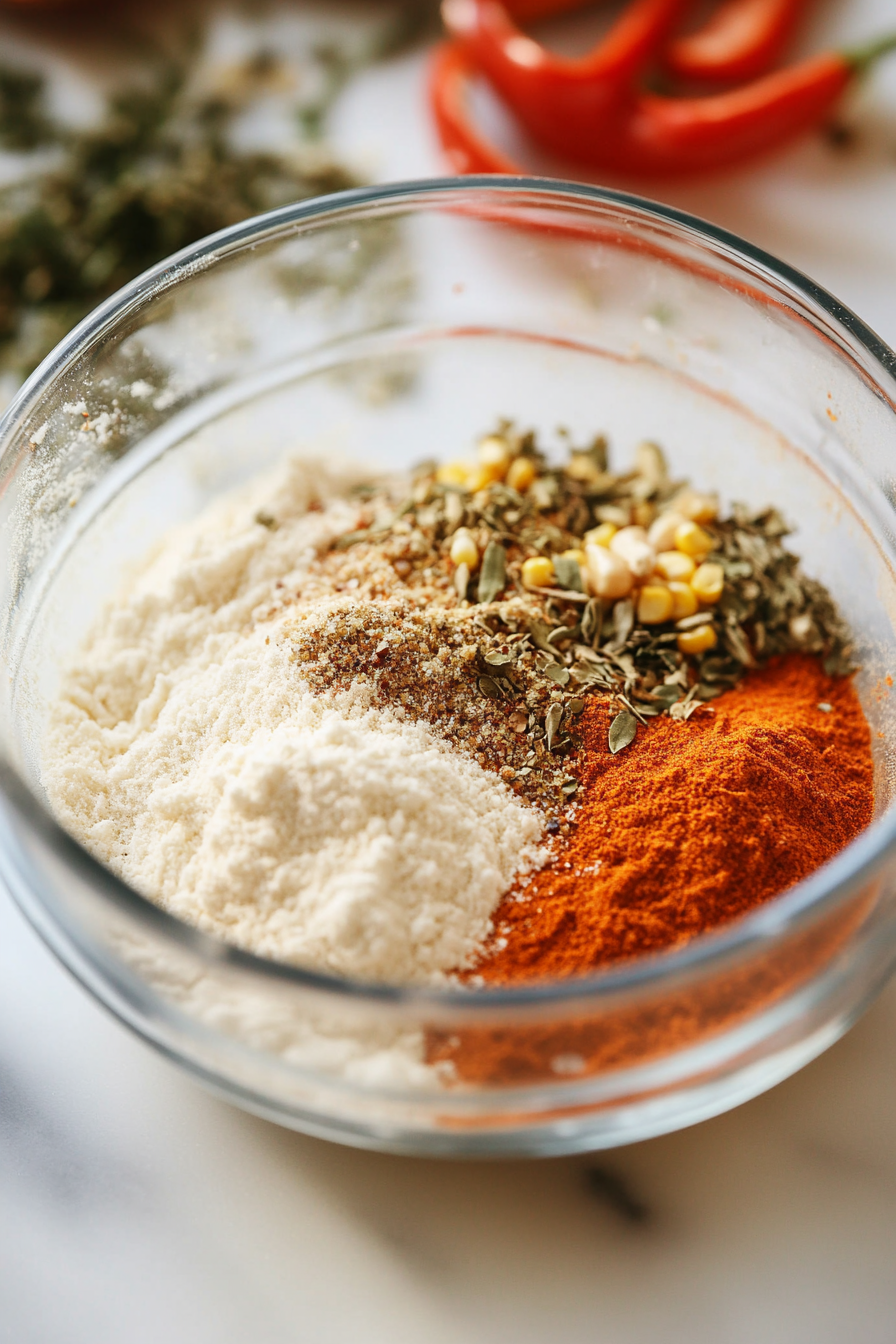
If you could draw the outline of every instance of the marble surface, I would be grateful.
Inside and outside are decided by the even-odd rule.
[[[0,893],[0,1340],[5,1344],[381,1344],[496,1344],[504,1340],[581,1344],[836,1344],[890,1344],[896,1337],[896,983],[890,987],[848,1036],[802,1073],[735,1112],[682,1133],[603,1155],[532,1163],[435,1163],[348,1151],[275,1128],[210,1097],[112,1021],[55,963],[5,896]],[[770,163],[694,185],[640,184],[642,190],[716,220],[810,272],[896,345],[896,66],[894,61],[856,109],[863,139],[849,156],[811,140]],[[360,77],[346,93],[333,120],[338,141],[370,175],[381,179],[432,174],[441,168],[422,105],[423,53],[412,52]],[[843,0],[820,6],[816,35],[860,38],[893,21],[892,0]]]

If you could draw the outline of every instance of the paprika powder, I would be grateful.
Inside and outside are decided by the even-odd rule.
[[[606,742],[611,709],[594,698],[583,715],[584,752],[579,766],[582,800],[572,834],[547,867],[506,895],[494,918],[496,933],[490,949],[474,973],[477,983],[504,984],[584,974],[625,958],[662,951],[730,921],[799,882],[830,859],[871,822],[873,796],[870,733],[851,678],[829,678],[816,658],[793,654],[751,674],[741,685],[702,709],[685,724],[668,718],[654,720],[627,751],[613,757]]]

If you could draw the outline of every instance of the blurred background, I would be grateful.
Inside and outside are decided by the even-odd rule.
[[[0,1340],[15,1344],[238,1344],[541,1341],[563,1344],[834,1344],[853,1336],[871,1344],[896,1340],[896,987],[891,987],[847,1038],[795,1078],[733,1113],[680,1134],[602,1155],[533,1163],[436,1163],[348,1151],[283,1131],[220,1103],[129,1036],[67,978],[3,894],[0,899]],[[277,204],[358,184],[454,172],[430,108],[431,59],[443,32],[437,5],[425,0],[227,4],[175,0],[50,4],[0,4],[0,404],[83,313],[146,266],[202,235]],[[811,275],[896,345],[896,54],[775,152],[693,176],[583,169],[532,145],[513,114],[481,80],[470,79],[465,110],[474,129],[526,169],[611,184],[674,204],[731,229]],[[864,43],[896,25],[893,0],[806,0],[781,62]],[[605,4],[540,21],[526,31],[566,54],[588,50],[624,7]]]

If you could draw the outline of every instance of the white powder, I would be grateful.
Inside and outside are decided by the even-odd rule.
[[[170,539],[105,615],[67,679],[46,745],[43,773],[50,800],[65,827],[122,877],[180,918],[263,955],[369,980],[429,984],[471,961],[489,933],[491,915],[515,875],[538,862],[542,818],[499,780],[423,725],[370,705],[363,686],[333,697],[315,696],[303,682],[293,657],[294,619],[257,620],[276,596],[278,579],[299,582],[317,547],[351,526],[355,511],[338,497],[346,482],[293,463],[277,480],[263,482],[239,502],[220,505]],[[259,509],[277,516],[275,531],[253,521]],[[322,512],[305,512],[313,495],[330,501]]]

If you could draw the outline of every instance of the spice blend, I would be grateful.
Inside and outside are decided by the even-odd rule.
[[[112,867],[183,918],[261,953],[375,979],[504,983],[567,976],[679,943],[734,918],[808,875],[869,824],[873,800],[869,732],[853,687],[850,634],[829,595],[786,547],[787,526],[775,508],[720,511],[717,498],[673,478],[659,446],[642,442],[629,471],[612,468],[603,436],[552,464],[531,435],[504,421],[468,462],[424,463],[409,477],[331,481],[321,468],[298,468],[225,513],[202,518],[106,620],[64,695],[47,774],[50,794],[67,825]],[[482,873],[468,871],[480,804],[492,836],[476,849]],[[445,860],[464,835],[464,864]],[[365,778],[352,782],[352,760],[364,761]]]

